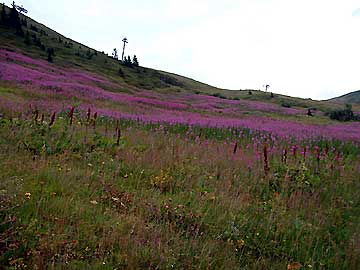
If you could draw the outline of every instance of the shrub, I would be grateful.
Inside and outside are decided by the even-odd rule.
[[[127,67],[132,68],[133,66],[130,56],[126,57],[126,55],[123,60],[123,64]]]
[[[91,60],[93,56],[93,55],[89,49],[86,53],[86,58],[89,60]]]
[[[350,104],[346,104],[345,109],[335,110],[331,111],[328,113],[327,114],[332,120],[345,121],[352,121],[350,120],[360,121],[360,117],[354,114],[352,110],[352,106]]]
[[[161,81],[167,84],[174,86],[182,87],[183,85],[183,83],[182,83],[175,78],[168,76],[164,74],[157,73],[156,75],[159,77],[160,81]]]
[[[139,67],[139,63],[137,58],[136,55],[134,55],[133,60],[133,62],[132,62],[135,67]]]
[[[292,104],[290,102],[283,100],[282,100],[280,104],[281,106],[287,108],[291,108]]]
[[[122,69],[120,68],[119,67],[118,74],[119,76],[123,78],[125,77],[125,75]]]
[[[223,99],[227,99],[226,96],[222,95],[224,94],[219,93],[216,93],[212,94],[212,96],[217,97]]]
[[[49,61],[47,62],[53,62],[53,57],[51,56],[55,56],[54,49],[52,48],[48,48],[47,50],[48,56],[47,60]]]

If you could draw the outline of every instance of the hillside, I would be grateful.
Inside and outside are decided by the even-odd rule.
[[[359,91],[355,91],[338,97],[329,100],[341,103],[358,104],[360,104],[360,89]]]
[[[330,120],[327,111],[343,107],[343,103],[301,99],[254,90],[233,91],[216,88],[179,75],[143,67],[130,66],[67,38],[23,15],[21,28],[14,29],[8,20],[0,20],[0,269],[72,269],[76,270],[153,269],[220,269],[357,270],[360,263],[359,237],[360,233],[360,122],[342,122]],[[356,104],[352,106],[355,111],[360,111]]]
[[[14,28],[4,23],[0,25],[0,57],[1,61],[0,100],[4,108],[31,106],[50,114],[54,111],[62,111],[74,106],[79,112],[85,113],[89,108],[105,116],[129,119],[137,119],[148,122],[190,123],[194,125],[231,126],[238,126],[282,134],[289,129],[285,126],[289,124],[302,131],[298,135],[309,131],[303,130],[303,124],[326,125],[333,123],[326,115],[329,110],[340,109],[344,106],[337,102],[295,98],[256,90],[243,90],[235,91],[216,88],[179,75],[124,63],[66,37],[20,13],[21,34]],[[352,139],[355,133],[349,125],[349,131],[346,136]],[[315,133],[330,135],[324,127]],[[310,108],[314,117],[308,117],[307,113]],[[354,105],[354,111],[360,111],[360,106]],[[49,48],[53,53],[49,61]],[[9,9],[5,8],[6,14],[10,13]],[[274,129],[278,125],[282,126]]]
[[[0,37],[1,41],[0,48],[7,49],[20,49],[22,53],[36,59],[47,59],[47,48],[53,48],[55,53],[53,65],[61,67],[81,69],[98,74],[107,78],[116,83],[129,89],[135,88],[153,90],[163,92],[181,92],[200,93],[221,96],[231,99],[240,99],[255,100],[273,103],[281,105],[309,108],[316,107],[325,111],[338,106],[329,102],[320,102],[307,99],[295,98],[277,94],[275,99],[270,99],[270,93],[252,90],[252,95],[249,95],[249,90],[241,90],[237,91],[221,89],[175,74],[163,71],[159,71],[144,67],[135,68],[128,68],[116,60],[106,54],[95,50],[85,45],[70,39],[34,20],[27,16],[21,14],[20,18],[26,22],[26,26],[23,25],[25,35],[29,34],[29,40],[28,45],[23,42],[26,37],[21,37],[15,34],[14,30],[0,25]],[[11,10],[6,7],[7,14]],[[119,70],[122,70],[120,77]]]
[[[180,89],[192,90],[197,89],[216,90],[216,88],[195,81],[181,76],[174,76],[165,72],[159,72],[155,70],[143,67],[135,69],[126,67],[116,60],[106,54],[95,50],[73,40],[67,38],[42,24],[35,21],[29,17],[21,14],[20,17],[26,21],[26,26],[22,25],[26,36],[29,32],[30,41],[28,45],[24,43],[24,37],[15,35],[14,31],[7,27],[1,26],[0,38],[2,48],[16,48],[20,49],[29,56],[39,59],[47,59],[46,48],[51,48],[55,49],[54,66],[71,67],[93,72],[106,77],[120,84],[127,84],[131,87],[136,87],[148,89],[165,89],[177,91]],[[119,75],[119,68],[123,69],[124,74],[122,79]],[[6,8],[8,14],[10,9]]]

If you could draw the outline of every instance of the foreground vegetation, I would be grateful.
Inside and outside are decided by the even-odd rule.
[[[17,116],[6,113],[0,120],[0,264],[6,269],[247,269],[356,269],[360,263],[360,214],[359,147],[354,144],[345,145],[333,142],[319,141],[302,151],[302,144],[292,148],[285,142],[271,141],[268,136],[224,129],[191,128],[183,126],[155,125],[143,125],[134,121],[117,121],[113,119],[79,114],[71,112],[58,115],[24,114]]]

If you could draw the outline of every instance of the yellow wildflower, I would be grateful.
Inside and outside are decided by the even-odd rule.
[[[244,246],[245,244],[245,242],[242,238],[241,240],[237,240],[237,246],[240,247]]]

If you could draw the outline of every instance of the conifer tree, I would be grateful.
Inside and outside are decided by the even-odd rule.
[[[124,62],[124,65],[128,67],[132,67],[132,62],[130,56],[125,57],[127,56],[125,56],[124,59],[123,64]]]
[[[8,17],[5,9],[5,5],[3,2],[2,6],[1,15],[1,21],[0,19],[1,24],[6,25],[8,22]]]
[[[113,58],[117,60],[118,60],[118,55],[117,50],[118,49],[114,48],[112,54]]]
[[[133,60],[133,62],[132,62],[135,67],[138,67],[139,65],[138,59],[137,59],[136,55],[134,55]]]
[[[119,76],[124,78],[125,76],[125,75],[122,69],[120,67],[118,71]]]
[[[13,5],[10,11],[8,22],[10,26],[15,28],[16,30],[16,34],[23,36],[24,34],[22,28],[21,22],[18,11],[17,11],[14,2]]]

